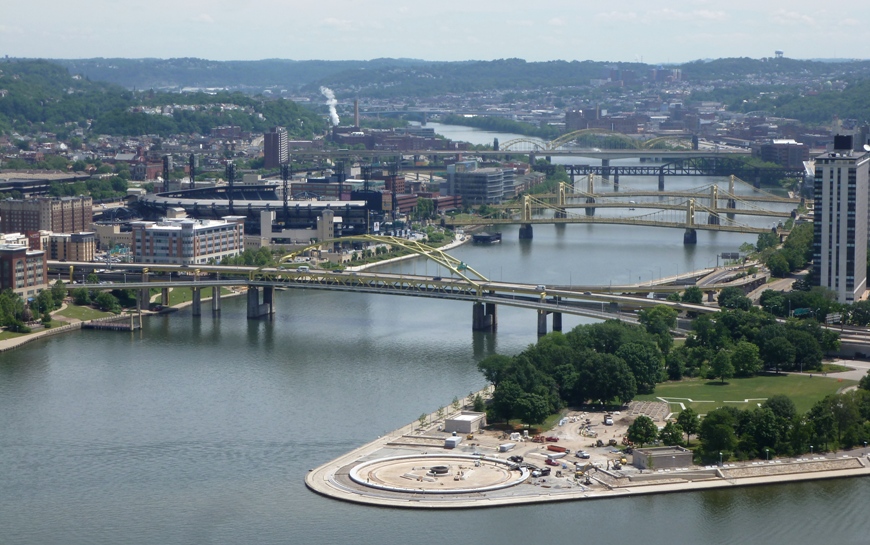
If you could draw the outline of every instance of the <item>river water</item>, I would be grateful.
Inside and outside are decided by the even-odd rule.
[[[244,299],[225,299],[220,317],[193,318],[187,310],[146,320],[143,330],[134,334],[87,331],[63,335],[0,354],[0,540],[1,544],[372,543],[578,543],[639,542],[654,544],[820,543],[865,544],[870,530],[864,507],[870,499],[866,480],[848,480],[745,489],[467,511],[427,512],[366,507],[323,498],[308,491],[302,482],[307,471],[484,385],[475,362],[493,352],[513,354],[536,340],[536,318],[532,311],[500,308],[497,334],[472,333],[469,303],[307,290],[279,292],[275,320],[247,321]],[[720,251],[733,251],[747,236],[699,233],[698,247],[682,247],[682,231],[609,226],[536,226],[534,241],[520,243],[514,229],[506,229],[502,245],[457,248],[453,253],[490,277],[546,283],[600,283],[667,274],[706,264]],[[417,260],[395,268],[435,274],[435,266]],[[566,328],[586,321],[565,316]]]

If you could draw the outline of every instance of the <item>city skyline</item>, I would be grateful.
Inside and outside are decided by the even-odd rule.
[[[153,0],[146,9],[124,9],[133,3],[88,0],[70,5],[38,0],[4,6],[4,20],[0,25],[0,55],[30,58],[157,58],[194,57],[215,60],[257,60],[267,58],[302,60],[364,60],[386,57],[446,61],[522,58],[529,61],[566,60],[661,63],[679,63],[708,58],[739,57],[771,57],[781,49],[787,58],[870,58],[870,46],[860,30],[870,24],[870,5],[849,0],[838,10],[824,10],[809,0],[760,4],[743,0],[723,4],[706,0],[671,0],[653,5],[637,0],[622,1],[618,6],[558,0],[535,4],[506,0],[496,5],[448,0],[427,6],[392,0],[371,4],[342,0],[292,6],[273,0],[264,0],[251,4],[225,1],[172,3],[165,0]]]

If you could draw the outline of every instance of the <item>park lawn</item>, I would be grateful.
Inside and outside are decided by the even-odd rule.
[[[0,332],[0,340],[4,340],[19,337],[27,334],[21,333],[7,331],[4,331]]]
[[[175,288],[170,291],[169,298],[169,306],[173,306],[178,304],[192,301],[192,291],[188,288]],[[212,297],[212,287],[206,287],[201,289],[201,299],[206,299]],[[232,290],[225,288],[221,288],[221,294],[226,295],[233,294]]]
[[[70,304],[61,311],[56,312],[55,314],[69,318],[75,318],[83,321],[110,316],[114,316],[114,314],[110,312],[105,312],[97,310],[89,306],[81,306]]]
[[[701,415],[714,409],[725,405],[732,406],[742,410],[756,407],[766,399],[774,395],[783,394],[792,399],[798,411],[802,413],[807,411],[818,401],[842,388],[857,384],[856,381],[805,375],[790,375],[782,374],[743,378],[735,378],[727,380],[724,385],[719,380],[693,379],[658,384],[654,394],[636,396],[635,401],[653,401],[663,398],[669,402],[671,411],[678,414],[681,410],[680,403],[692,408]]]

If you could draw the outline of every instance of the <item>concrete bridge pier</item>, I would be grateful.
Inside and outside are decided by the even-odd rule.
[[[619,172],[615,171],[612,178],[613,178],[613,187],[615,192],[618,191],[619,185]]]
[[[486,304],[486,306],[480,302],[475,302],[473,305],[472,329],[476,331],[492,331],[495,327],[495,304]],[[492,314],[488,314],[489,306],[492,305]]]
[[[720,223],[720,218],[717,214],[711,213],[709,213],[708,218],[708,224],[711,225],[719,225]]]
[[[192,316],[202,316],[201,289],[197,287],[191,288],[192,296]]]
[[[708,291],[706,292],[707,296],[707,302],[715,302],[716,300],[716,292],[714,291]]]
[[[595,214],[595,210],[597,210],[593,207],[586,207],[585,210],[587,216],[594,216]],[[587,204],[596,203],[595,198],[591,197],[587,197],[586,202]]]
[[[547,314],[546,310],[538,310],[537,323],[537,332],[539,337],[543,336],[547,334]]]
[[[658,190],[660,191],[664,191],[665,189],[665,179],[664,172],[660,170],[658,176]]]
[[[611,174],[610,159],[601,159],[602,167],[602,180],[609,180]]]
[[[217,314],[221,311],[221,288],[218,286],[213,287],[212,304],[212,313]]]
[[[684,233],[684,245],[693,245],[697,244],[697,231],[693,228],[687,228]]]
[[[255,286],[249,286],[247,298],[247,319],[256,319],[267,315],[272,316],[274,313],[274,287],[267,286],[263,287],[263,304],[260,303],[260,288]]]
[[[169,295],[170,291],[169,288],[165,287],[161,289],[161,304],[168,307],[170,304]]]
[[[562,332],[562,312],[553,312],[553,323],[552,325],[553,331],[557,331]]]
[[[530,240],[533,239],[533,226],[530,224],[521,224],[519,231],[519,239],[522,240],[526,239]]]
[[[558,219],[562,219],[567,218],[567,212],[565,208],[557,208],[554,213],[554,218]]]
[[[497,307],[495,303],[485,303],[485,315],[489,318],[491,325],[491,329],[493,330],[497,329]]]

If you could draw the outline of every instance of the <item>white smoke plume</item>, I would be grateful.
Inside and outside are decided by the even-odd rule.
[[[329,113],[331,122],[333,126],[338,126],[340,121],[336,109],[337,101],[335,97],[334,92],[330,89],[326,87],[321,86],[320,89],[321,93],[326,97],[326,104],[329,108]]]

